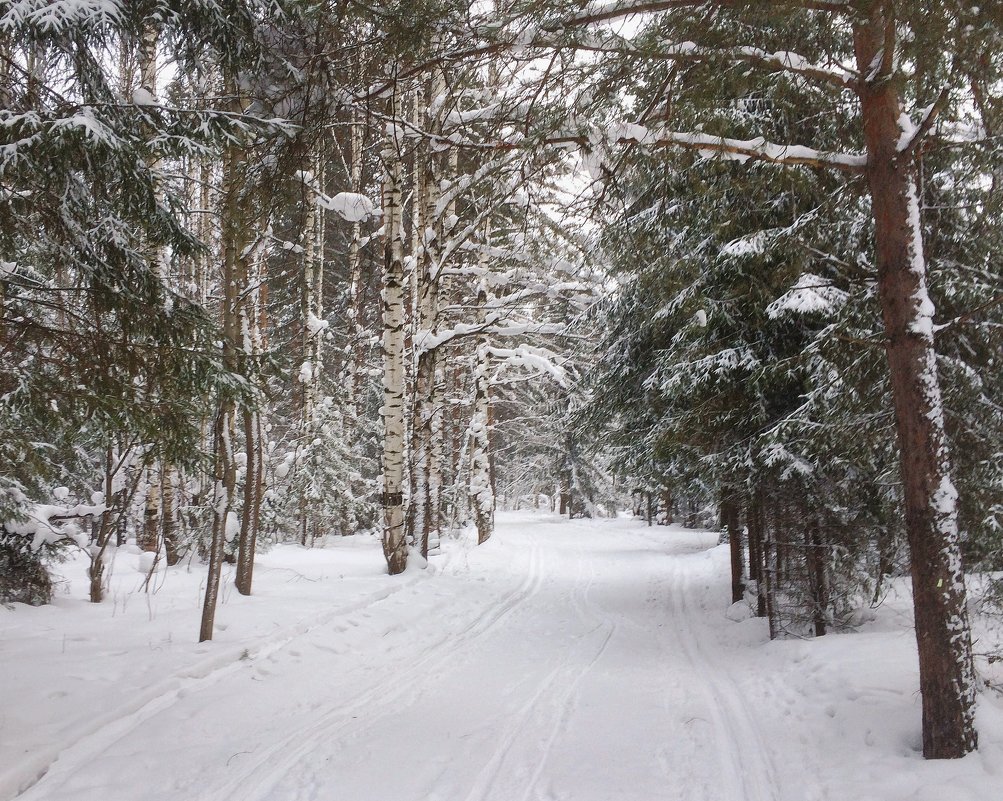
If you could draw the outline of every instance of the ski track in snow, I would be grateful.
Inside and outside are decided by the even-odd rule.
[[[765,744],[752,712],[723,660],[714,661],[710,657],[699,633],[693,627],[693,613],[689,599],[693,597],[694,586],[693,571],[684,569],[682,558],[673,559],[674,579],[671,583],[671,614],[680,645],[687,658],[706,679],[705,687],[719,745],[717,751],[727,763],[720,766],[730,785],[729,797],[746,801],[780,801],[777,769],[769,748]]]
[[[578,689],[582,680],[603,655],[616,629],[615,621],[603,620],[592,631],[602,631],[598,648],[589,647],[581,660],[577,653],[570,654],[563,663],[548,673],[538,685],[536,692],[516,713],[491,757],[479,774],[465,801],[487,801],[500,774],[515,745],[521,742],[531,731],[543,729],[548,732],[532,766],[530,776],[523,793],[513,796],[513,801],[524,801],[541,796],[534,794],[546,766],[555,742],[567,728],[569,720],[577,702]],[[581,578],[585,564],[581,559],[577,581],[570,596],[572,606],[583,622],[591,622],[597,613],[597,608],[588,604],[588,593],[595,579],[594,565],[589,566],[589,577],[584,582]],[[545,710],[539,709],[547,695],[552,695]],[[545,717],[546,721],[538,721],[537,717]],[[589,658],[587,651],[595,651]]]
[[[327,738],[335,737],[364,711],[369,718],[392,716],[411,689],[397,670],[388,670],[383,678],[369,690],[357,696],[350,706],[331,707],[321,712],[313,722],[295,730],[260,756],[260,766],[205,794],[205,799],[236,799],[240,801],[264,801],[277,783],[320,748]],[[408,676],[413,672],[433,674],[453,657],[503,621],[540,590],[545,575],[541,565],[541,548],[533,542],[525,581],[504,599],[498,608],[490,610],[487,617],[476,617],[460,631],[441,638],[408,663]]]
[[[632,801],[780,801],[777,767],[736,682],[705,640],[709,635],[692,617],[707,614],[691,604],[699,582],[724,585],[702,554],[714,541],[699,533],[592,522],[557,523],[553,517],[522,516],[500,527],[496,537],[514,544],[478,559],[485,566],[494,558],[510,559],[512,583],[492,592],[488,580],[501,582],[501,572],[469,565],[472,555],[457,548],[429,581],[408,580],[326,613],[313,624],[297,626],[242,659],[228,658],[194,679],[177,676],[159,683],[142,705],[107,722],[60,753],[18,801],[172,799],[195,801],[321,801],[346,798],[379,801],[578,801],[589,778],[610,770],[620,798]],[[276,679],[301,712],[296,718],[278,716],[291,702],[267,698],[260,729],[238,730],[230,758],[191,765],[165,763],[160,787],[140,787],[141,768],[134,767],[136,795],[120,795],[122,784],[101,788],[102,777],[115,776],[124,753],[166,750],[188,734],[182,700],[205,715],[234,721],[220,730],[242,727],[222,692],[256,669],[264,680]],[[317,666],[348,626],[359,627],[359,651],[345,664],[346,684],[316,698],[296,686],[311,670],[298,659],[303,650],[317,649]],[[438,582],[455,580],[466,588],[429,609],[439,625],[418,633],[386,621],[413,604],[428,604]],[[625,733],[644,746],[638,766],[602,765],[604,742],[588,739],[590,726],[611,739]],[[658,660],[644,669],[642,686],[622,710],[607,692],[624,681],[616,671],[641,659]],[[686,728],[675,709],[692,698],[713,725],[712,735]],[[406,744],[396,746],[415,763],[399,765],[380,750],[389,732]],[[420,711],[446,709],[460,718],[452,735]],[[720,761],[719,769],[704,777],[688,754],[713,743],[715,753],[701,756],[702,763]],[[397,771],[406,786],[367,784],[368,771],[375,777]],[[371,789],[371,797],[351,792],[351,780]],[[444,753],[434,760],[425,743],[436,743]],[[346,776],[338,760],[366,775]],[[644,594],[657,599],[654,608],[644,606]],[[630,739],[617,745],[633,757]],[[470,676],[484,676],[483,688],[472,682]],[[661,707],[636,700],[656,697]],[[611,711],[626,717],[611,723]]]
[[[23,782],[21,792],[13,797],[19,801],[43,800],[48,798],[45,790],[37,795],[31,791],[42,780],[48,778],[54,780],[71,774],[102,753],[110,750],[140,726],[176,704],[180,699],[193,693],[206,691],[245,666],[248,659],[266,659],[288,646],[298,638],[329,625],[332,621],[385,600],[414,583],[418,577],[388,589],[381,589],[353,603],[341,606],[322,614],[316,622],[309,624],[301,622],[272,637],[278,637],[256,648],[226,648],[195,665],[158,682],[130,703],[121,705],[113,712],[101,717],[89,730],[78,732],[76,741],[57,749],[33,777]]]

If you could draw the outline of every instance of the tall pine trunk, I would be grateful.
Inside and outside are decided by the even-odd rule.
[[[911,572],[923,713],[923,751],[926,758],[955,758],[977,749],[977,733],[974,726],[975,686],[965,584],[957,521],[957,495],[952,480],[934,342],[933,309],[927,289],[916,173],[900,121],[903,111],[895,66],[895,21],[890,3],[873,3],[870,18],[854,27],[857,68],[867,78],[860,92],[875,237],[879,295],[883,318],[902,477],[907,537],[911,554]]]

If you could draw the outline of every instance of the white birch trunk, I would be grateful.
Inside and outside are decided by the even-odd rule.
[[[160,543],[161,513],[160,505],[161,497],[160,492],[161,478],[157,463],[153,462],[146,469],[145,473],[146,493],[144,501],[144,511],[142,533],[138,538],[138,545],[144,552],[158,552]]]
[[[427,346],[428,338],[438,331],[441,263],[442,215],[439,209],[442,155],[426,145],[422,154],[421,164],[416,166],[415,206],[418,210],[415,286],[416,330],[415,400],[412,421],[412,451],[414,455],[412,481],[411,539],[425,558],[428,554],[430,536],[437,538],[440,526],[439,499],[441,480],[441,428],[438,413],[436,386],[438,372],[436,348]],[[425,87],[424,101],[416,109],[416,117],[429,132],[442,133],[442,97],[445,91],[445,75],[436,69]]]
[[[307,446],[312,438],[313,424],[316,402],[316,374],[314,360],[314,333],[311,328],[310,319],[315,310],[316,268],[316,235],[317,205],[309,187],[304,186],[304,192],[307,203],[303,234],[303,278],[301,290],[301,365],[299,375],[301,386],[301,447]]]
[[[490,421],[489,343],[488,336],[482,333],[478,338],[474,367],[474,395],[473,410],[469,430],[471,446],[471,461],[468,494],[473,511],[478,534],[478,544],[483,544],[492,536],[494,523],[495,500],[491,464],[490,441]],[[486,278],[481,278],[478,294],[479,322],[483,325],[486,315],[485,310],[489,297]],[[490,239],[489,227],[485,223],[485,235],[480,260],[481,267],[486,268],[488,263],[487,250]]]
[[[347,367],[347,381],[351,408],[358,414],[361,401],[360,394],[361,380],[364,370],[364,359],[366,335],[363,324],[363,290],[360,251],[361,243],[361,223],[357,221],[352,224],[348,256],[348,270],[350,278],[350,303],[349,314],[351,326],[351,352]],[[354,116],[351,128],[351,192],[362,193],[362,168],[363,126]]]
[[[384,511],[383,549],[390,575],[400,573],[407,567],[407,552],[404,527],[404,508],[405,376],[404,327],[405,323],[402,200],[402,161],[399,149],[401,142],[391,137],[382,153],[385,172],[382,196],[384,217],[384,261],[382,295],[383,327],[383,404],[380,410],[383,426],[382,481],[382,503]],[[396,90],[391,106],[392,117],[398,111]]]

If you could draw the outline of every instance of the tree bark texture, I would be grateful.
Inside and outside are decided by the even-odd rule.
[[[873,2],[868,20],[857,24],[854,31],[857,67],[867,78],[860,91],[875,239],[879,296],[883,318],[900,459],[907,537],[911,554],[911,572],[923,711],[923,748],[926,758],[956,758],[977,748],[977,734],[974,723],[975,686],[965,584],[957,521],[957,495],[952,480],[934,342],[933,306],[928,296],[916,175],[911,154],[904,149],[909,135],[903,130],[899,80],[894,67],[896,34],[893,3]]]
[[[418,218],[415,280],[413,281],[417,352],[414,388],[415,394],[411,429],[413,458],[411,511],[408,536],[425,558],[428,554],[429,536],[438,533],[440,522],[438,518],[438,484],[440,473],[441,443],[435,442],[441,431],[436,418],[439,413],[437,392],[438,348],[429,341],[438,331],[443,225],[439,205],[444,156],[426,143],[417,153],[415,206]],[[415,115],[429,132],[442,132],[442,103],[438,102],[445,91],[445,80],[440,70],[435,70],[427,81]]]
[[[481,335],[478,340],[474,364],[474,401],[472,418],[470,423],[471,457],[470,479],[468,493],[473,510],[478,534],[478,544],[483,544],[492,536],[494,523],[495,500],[491,476],[490,453],[490,398],[488,341],[486,335]],[[478,296],[478,306],[483,310],[487,297],[486,283],[482,281]]]
[[[261,499],[261,488],[263,453],[260,442],[259,422],[256,412],[246,408],[243,412],[246,460],[240,533],[238,541],[235,586],[241,595],[251,595],[254,558],[257,538]]]
[[[738,504],[732,496],[726,496],[721,505],[721,517],[728,534],[730,555],[731,573],[732,603],[740,602],[744,596],[744,561],[742,535],[742,531]]]
[[[819,637],[827,634],[828,612],[828,572],[826,568],[828,560],[820,523],[816,517],[809,524],[806,531],[806,559],[813,611],[814,634]]]
[[[211,640],[213,636],[215,611],[217,606],[227,524],[231,511],[231,494],[226,490],[227,478],[233,467],[228,463],[229,455],[226,443],[229,424],[227,409],[221,404],[214,423],[213,437],[215,454],[215,465],[214,472],[216,488],[212,496],[214,504],[214,517],[207,575],[200,630],[199,642]]]
[[[157,462],[153,462],[146,468],[146,495],[144,505],[144,513],[142,530],[137,544],[144,552],[158,552],[160,544],[161,522],[161,500],[160,496],[161,480]]]
[[[361,223],[357,221],[352,223],[348,254],[348,272],[350,284],[350,305],[348,311],[351,322],[351,352],[347,365],[347,380],[350,404],[357,415],[360,411],[361,403],[360,393],[365,364],[365,345],[367,334],[363,321],[364,299],[361,264]],[[356,119],[353,112],[353,121],[351,125],[351,164],[350,168],[351,192],[362,193],[363,141],[364,125]]]
[[[179,549],[175,484],[176,469],[169,464],[165,464],[161,473],[162,482],[161,487],[162,527],[165,557],[168,566],[176,565],[181,560],[181,554]]]
[[[383,404],[380,410],[383,426],[382,476],[384,522],[382,545],[389,573],[398,574],[407,567],[407,547],[404,528],[403,484],[404,480],[405,404],[404,323],[405,325],[402,201],[402,168],[398,142],[390,139],[383,151],[384,169],[383,201],[384,223],[384,261],[382,295],[383,325]]]

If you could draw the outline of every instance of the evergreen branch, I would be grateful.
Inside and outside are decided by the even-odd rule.
[[[687,42],[677,46],[677,52],[649,52],[625,45],[619,47],[599,42],[564,40],[552,36],[570,29],[606,22],[640,13],[649,13],[687,7],[728,7],[732,2],[708,2],[704,0],[662,0],[658,2],[633,4],[601,13],[557,21],[524,31],[504,41],[495,41],[435,55],[399,72],[394,79],[372,86],[364,92],[353,97],[356,102],[364,104],[385,96],[395,81],[407,80],[432,68],[460,62],[473,58],[524,48],[583,51],[600,53],[641,56],[648,58],[696,61],[721,56],[769,68],[773,71],[784,71],[842,88],[857,89],[857,78],[848,69],[838,72],[810,63],[795,53],[767,53],[751,46],[726,49],[702,48]],[[809,2],[794,0],[780,4],[811,10],[834,11],[850,11],[847,3]]]
[[[866,165],[866,156],[825,151],[794,144],[781,144],[770,142],[761,137],[749,140],[740,140],[697,133],[650,129],[634,124],[616,125],[605,139],[612,144],[662,147],[673,146],[720,155],[728,159],[742,161],[751,160],[777,164],[833,168],[852,173],[860,173]],[[584,135],[552,135],[513,141],[473,142],[426,132],[407,119],[387,117],[377,114],[377,118],[394,119],[394,124],[408,130],[414,138],[427,138],[444,146],[483,151],[499,151],[516,150],[526,146],[539,145],[561,146],[574,145],[587,149],[595,144],[595,139]]]
[[[650,14],[680,9],[704,6],[722,8],[727,8],[741,5],[735,0],[649,0],[642,2],[635,0],[621,0],[621,2],[604,3],[598,10],[550,24],[555,30],[594,25],[623,19],[629,16],[641,14]],[[849,13],[853,10],[849,3],[844,0],[780,0],[771,4],[785,7],[834,13]]]
[[[1003,294],[1000,294],[943,324],[935,326],[934,331],[938,333],[946,330],[950,330],[973,320],[977,315],[994,307],[1003,304]]]
[[[856,91],[859,87],[859,77],[854,70],[843,69],[838,71],[811,63],[798,54],[790,51],[770,52],[750,46],[723,48],[702,47],[690,41],[669,45],[665,49],[652,51],[627,45],[611,45],[597,40],[593,42],[573,42],[565,46],[578,50],[603,54],[641,57],[647,59],[696,63],[720,60],[735,63],[743,63],[772,72],[783,72],[838,88]]]

